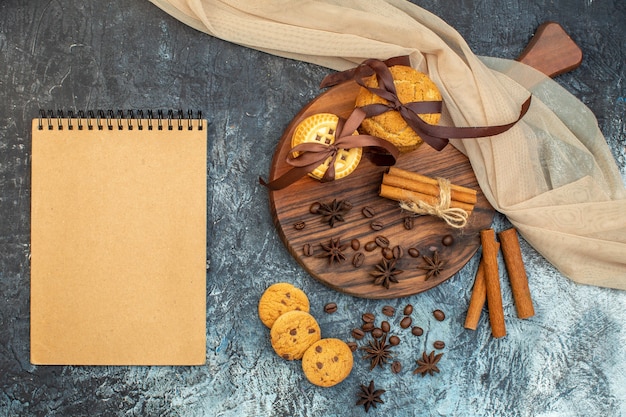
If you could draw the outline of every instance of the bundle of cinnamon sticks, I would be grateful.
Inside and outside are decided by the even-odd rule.
[[[422,201],[431,205],[435,205],[439,203],[441,189],[438,180],[413,172],[394,167],[390,167],[387,173],[384,174],[379,193],[379,196],[397,201]],[[469,213],[472,211],[477,201],[477,191],[469,188],[453,184],[449,184],[450,198],[450,203],[449,207],[462,209]]]
[[[513,227],[497,234],[500,242],[496,241],[494,229],[486,229],[481,231],[482,257],[477,271],[464,327],[468,329],[476,330],[482,309],[486,301],[489,314],[489,319],[493,336],[497,338],[504,337],[506,332],[497,260],[498,252],[501,248],[509,279],[518,317],[524,319],[534,316],[534,309],[528,284],[528,280],[522,258],[517,232]]]

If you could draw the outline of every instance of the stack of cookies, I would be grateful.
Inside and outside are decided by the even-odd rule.
[[[401,153],[407,153],[417,149],[423,142],[422,138],[410,127],[398,111],[392,110],[372,117],[366,118],[363,122],[361,128],[365,133],[387,140],[396,146]],[[424,101],[441,101],[442,97],[436,85],[426,74],[407,66],[397,65],[389,68],[399,101],[403,104]],[[370,91],[365,88],[361,88],[355,102],[355,107],[363,107],[371,104],[388,103],[385,99]],[[440,113],[429,113],[417,115],[425,122],[432,125],[438,125],[440,118]],[[363,81],[368,88],[379,88],[377,76],[372,76]]]
[[[276,283],[267,288],[259,300],[258,310],[259,316],[264,325],[269,328],[272,347],[279,356],[286,360],[302,360],[303,371],[308,380],[315,385],[326,387],[334,386],[342,381],[350,374],[353,364],[353,357],[352,352],[348,345],[341,340],[332,338],[322,338],[320,327],[316,320],[309,312],[310,306],[308,298],[302,290],[288,283]]]

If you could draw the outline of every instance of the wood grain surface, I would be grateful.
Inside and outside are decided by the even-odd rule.
[[[529,44],[519,56],[517,60],[531,66],[549,76],[554,77],[577,68],[582,62],[583,56],[582,51],[578,45],[574,42],[561,25],[555,22],[546,22],[539,26],[535,34]]]
[[[334,289],[356,296],[368,298],[397,298],[425,291],[450,278],[474,255],[480,244],[478,232],[491,224],[495,212],[482,193],[467,158],[450,145],[439,152],[424,144],[415,151],[400,156],[395,166],[431,177],[447,177],[452,183],[478,190],[477,203],[465,228],[457,230],[449,226],[441,219],[430,216],[415,216],[413,228],[408,231],[404,226],[404,217],[413,215],[402,210],[396,202],[377,196],[385,167],[376,166],[365,157],[354,172],[345,178],[328,183],[322,183],[307,176],[284,189],[270,192],[270,204],[274,221],[281,238],[294,258],[315,278]],[[354,107],[354,101],[360,87],[355,82],[347,82],[325,92],[300,111],[281,137],[271,166],[270,179],[275,179],[291,168],[284,160],[291,148],[291,138],[298,123],[314,113],[329,112],[346,118]],[[368,252],[363,246],[378,236],[386,237],[392,247],[399,245],[405,254],[395,264],[403,272],[396,276],[399,282],[391,284],[389,288],[374,284],[370,274],[382,259],[381,248]],[[331,203],[334,199],[349,201],[353,207],[345,216],[345,221],[337,223],[332,227],[318,215],[309,213],[309,208],[314,202]],[[333,238],[348,246],[345,251],[346,259],[340,263],[329,263],[320,244],[329,242]],[[426,271],[420,268],[426,265],[423,256],[431,257],[436,249],[446,265],[440,275],[426,279]],[[359,267],[354,267],[351,261],[356,251],[349,246],[352,239],[358,239],[366,261]],[[449,233],[454,237],[454,244],[445,247],[440,240]],[[376,215],[372,218],[365,217],[361,210],[367,206],[374,208]],[[311,244],[314,250],[313,256],[304,256],[303,249],[304,244]],[[374,220],[382,222],[385,228],[378,231],[372,229],[371,224]],[[417,248],[422,256],[413,257],[408,255],[408,248]],[[303,220],[307,226],[302,230],[296,230],[294,224]]]

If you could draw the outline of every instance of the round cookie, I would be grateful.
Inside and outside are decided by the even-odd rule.
[[[302,359],[302,367],[305,375],[312,384],[323,387],[331,387],[343,381],[351,372],[353,365],[353,355],[351,350],[346,343],[339,339],[329,338],[319,340],[308,348]]]
[[[338,116],[330,113],[319,113],[308,117],[301,121],[296,128],[292,137],[291,144],[292,148],[299,144],[307,142],[324,144],[329,145],[335,142],[335,133],[338,121]],[[335,160],[335,179],[340,179],[348,175],[354,171],[360,162],[362,155],[362,148],[351,148],[349,149],[339,149],[338,154]],[[323,177],[330,163],[331,157],[329,157],[322,164],[308,174],[319,181]],[[356,131],[352,135],[359,135]],[[293,154],[297,157],[297,152]]]
[[[271,328],[277,318],[281,315],[289,311],[296,310],[300,310],[305,312],[309,312],[310,306],[308,298],[302,290],[289,283],[282,282],[276,283],[267,288],[259,300],[258,309],[258,313],[261,320],[266,327]]]
[[[423,142],[419,135],[408,126],[398,111],[391,110],[379,115],[367,118],[362,122],[361,127],[368,134],[382,138],[394,144],[402,154],[416,149]],[[442,97],[437,87],[431,79],[425,74],[407,66],[396,65],[389,68],[393,77],[398,99],[403,103],[422,101],[440,101]],[[387,103],[387,101],[361,87],[356,99],[355,106],[360,107],[370,104],[379,103]],[[435,125],[439,123],[440,113],[418,114],[421,119],[430,124]],[[378,87],[378,81],[375,75],[364,80],[368,87]]]
[[[313,316],[306,312],[294,310],[285,313],[277,318],[270,331],[271,344],[276,353],[283,358],[287,360],[301,359],[307,349],[321,338],[321,333],[319,325]]]

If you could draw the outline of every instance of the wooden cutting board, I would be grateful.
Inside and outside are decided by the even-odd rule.
[[[457,184],[477,190],[477,202],[466,227],[460,230],[450,227],[441,219],[430,216],[414,216],[412,229],[405,228],[404,218],[411,215],[400,209],[398,203],[378,196],[378,190],[386,168],[373,165],[365,156],[355,171],[345,178],[325,184],[306,176],[283,190],[270,191],[270,206],[276,229],[290,253],[311,276],[338,291],[365,298],[398,298],[422,292],[441,284],[461,269],[473,257],[480,245],[480,230],[490,227],[495,212],[480,189],[468,159],[451,145],[439,152],[424,144],[415,151],[401,156],[396,163],[397,167],[432,177],[444,177]],[[526,60],[548,75],[554,76],[579,66],[582,55],[578,48],[558,24],[550,22],[540,27],[532,41],[519,58],[522,63]],[[291,148],[291,138],[296,127],[303,119],[316,113],[328,112],[347,118],[354,107],[354,101],[360,87],[355,82],[347,82],[327,90],[309,103],[295,116],[281,137],[276,148],[269,175],[270,180],[277,178],[290,169],[285,160]],[[391,246],[401,246],[404,255],[396,261],[396,268],[402,271],[397,277],[399,283],[392,283],[389,288],[374,284],[371,274],[383,257],[380,248],[370,251],[365,250],[365,244],[375,240],[377,236],[387,237]],[[349,202],[352,207],[333,228],[317,214],[312,214],[309,209],[314,202],[330,204],[333,200]],[[338,239],[347,246],[343,253],[346,259],[342,262],[330,264],[321,244],[328,244],[331,239]],[[431,258],[436,250],[445,264],[440,275],[426,279],[425,257]],[[353,266],[352,259],[356,252],[363,252],[364,260],[360,267]],[[376,214],[371,218],[364,216],[361,210],[367,206],[373,208]],[[380,221],[385,226],[380,230],[372,230],[371,221]],[[443,236],[452,235],[453,243],[447,246],[442,243]],[[409,256],[409,247],[420,251],[420,257]],[[310,245],[314,254],[307,256],[303,249],[305,245]],[[349,244],[356,239],[361,247],[355,251]],[[304,229],[296,228],[295,223],[304,223]]]

